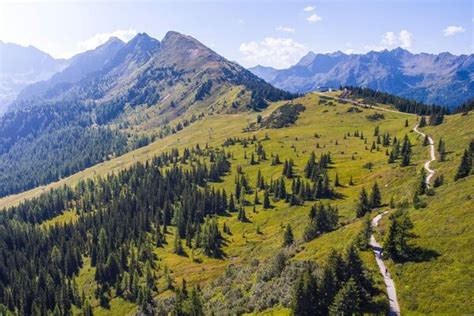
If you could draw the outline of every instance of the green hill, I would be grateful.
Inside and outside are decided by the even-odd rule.
[[[13,110],[0,117],[0,197],[20,192],[55,181],[147,144],[156,139],[175,132],[207,115],[245,111],[257,111],[266,107],[268,102],[294,98],[294,95],[275,88],[237,64],[227,60],[191,37],[174,32],[168,32],[161,42],[142,32],[125,44],[116,45],[114,40],[108,45],[85,53],[61,73],[46,81],[26,89],[22,96],[11,106]],[[179,121],[169,123],[179,117]]]
[[[0,200],[2,207],[21,206],[6,211],[2,216],[2,224],[9,229],[35,229],[54,240],[71,229],[85,233],[75,237],[81,259],[73,278],[96,314],[128,314],[140,310],[168,311],[172,309],[176,291],[185,311],[193,295],[183,295],[180,289],[185,278],[188,290],[199,284],[201,290],[198,296],[207,312],[213,311],[217,314],[250,313],[289,314],[292,304],[292,294],[301,273],[309,269],[320,281],[333,249],[343,254],[359,235],[365,219],[356,217],[358,196],[364,186],[368,193],[377,182],[382,195],[381,207],[374,208],[369,216],[388,210],[391,214],[403,209],[412,221],[414,237],[409,239],[410,255],[402,260],[386,260],[395,281],[402,313],[433,313],[462,314],[472,312],[473,257],[470,250],[474,235],[471,215],[474,178],[470,176],[454,181],[461,157],[474,135],[474,114],[445,116],[443,124],[421,128],[438,143],[441,137],[446,143],[445,161],[432,163],[436,178],[443,174],[445,183],[419,198],[426,207],[414,208],[412,197],[420,181],[420,171],[430,154],[421,137],[412,131],[420,117],[394,111],[387,105],[379,104],[380,108],[364,108],[316,94],[310,94],[294,100],[272,103],[260,113],[218,111],[148,145],[85,170],[55,183]],[[187,170],[198,170],[205,164],[208,172],[197,189],[176,199],[165,237],[167,244],[157,246],[156,216],[163,216],[164,208],[152,208],[155,202],[147,197],[136,199],[136,194],[146,194],[147,167],[140,163],[156,164],[164,176],[177,167]],[[97,265],[89,245],[98,243],[100,226],[111,236],[122,229],[130,232],[121,236],[125,248],[111,240],[108,250],[123,249],[127,255],[125,266],[136,269],[139,289],[147,284],[148,268],[153,278],[153,286],[147,290],[137,290],[139,298],[115,284],[107,284],[105,292],[97,291],[105,284],[97,275]],[[196,216],[204,222],[200,226],[205,237],[213,224],[204,220],[205,214],[214,215],[222,238],[217,253],[205,244],[196,247],[196,226],[183,226],[182,251],[176,251],[175,230],[181,226],[176,208],[195,209],[192,205],[184,206],[185,197],[200,191],[226,192],[227,201],[233,193],[236,210],[197,203]],[[371,300],[362,306],[365,312],[385,312],[388,303],[384,293],[385,289],[371,250],[361,248],[360,255],[372,281]],[[311,224],[308,214],[313,205],[337,209],[337,221],[311,235],[307,231]],[[393,163],[387,163],[395,136],[401,143],[406,134],[411,144],[411,163],[401,168],[401,156]],[[34,200],[50,190],[55,189],[64,205],[57,203],[55,207],[35,209],[35,205],[49,205],[47,200]],[[126,197],[125,201],[140,201],[135,212],[121,212],[119,195]],[[319,164],[329,154],[331,162],[311,170],[309,179],[307,164],[313,151]],[[289,223],[295,239],[291,247],[282,248],[283,235]],[[106,183],[118,192],[117,199],[106,199],[102,187]],[[384,215],[377,239],[382,240],[388,231],[389,217]],[[248,189],[236,189],[236,178],[241,186],[244,176]],[[75,188],[73,193],[61,193],[65,184]],[[281,195],[281,178],[285,183],[286,198]],[[219,163],[224,158],[230,165],[228,170]],[[271,207],[264,208],[266,190]],[[51,242],[66,246],[67,238]],[[73,304],[72,311],[78,314],[80,304]],[[22,228],[15,228],[9,224],[14,219]],[[95,186],[79,180],[94,179]],[[257,186],[259,173],[265,184]],[[54,254],[47,252],[47,260],[54,260]],[[5,294],[13,286],[4,283]],[[131,167],[129,176],[121,171]],[[190,181],[199,181],[199,172]],[[132,229],[144,225],[143,231]],[[173,190],[181,193],[178,184]],[[111,172],[120,178],[110,178]],[[127,269],[129,279],[134,274]],[[121,278],[126,272],[119,269]],[[170,125],[180,122],[178,117]]]

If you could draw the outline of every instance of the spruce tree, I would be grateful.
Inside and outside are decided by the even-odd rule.
[[[382,198],[380,190],[378,185],[377,182],[375,182],[372,188],[371,194],[370,197],[370,204],[371,208],[379,208],[382,204]]]
[[[184,250],[182,244],[181,238],[179,234],[178,230],[176,230],[175,233],[174,245],[173,252],[178,255],[182,255],[184,254]]]
[[[360,250],[367,250],[369,247],[369,241],[373,230],[372,227],[372,223],[370,217],[366,214],[364,218],[364,223],[362,229],[359,233],[356,240],[357,245]]]
[[[426,175],[426,171],[423,167],[421,170],[420,177],[418,185],[417,192],[420,196],[421,195],[425,194],[427,190]]]
[[[457,180],[466,177],[470,174],[472,167],[472,157],[468,150],[465,150],[462,157],[461,161],[454,179]]]
[[[422,128],[426,126],[427,122],[426,124],[426,118],[425,116],[421,116],[418,126],[418,127]]]
[[[346,282],[341,290],[337,294],[334,299],[334,301],[330,307],[330,315],[351,315],[355,314],[360,311],[361,300],[360,296],[360,292],[355,281],[351,278]]]
[[[258,194],[257,190],[255,190],[254,199],[254,205],[256,205],[260,204],[259,197],[258,199]]]
[[[339,187],[341,186],[339,180],[338,174],[336,171],[336,175],[334,185],[335,187]]]
[[[356,216],[359,218],[362,217],[371,210],[370,206],[370,202],[368,197],[367,192],[365,189],[365,187],[363,187],[359,195],[359,200],[357,206],[356,212]]]
[[[283,247],[287,247],[293,244],[294,240],[294,237],[292,229],[290,224],[288,224],[284,233],[283,240]]]
[[[445,161],[446,152],[445,143],[441,137],[438,144],[437,152],[438,151],[439,156],[439,160],[441,161]]]
[[[264,195],[263,208],[265,209],[269,209],[271,207],[269,195],[268,190],[266,190],[264,191]]]
[[[248,221],[247,217],[246,216],[245,210],[243,206],[242,205],[239,209],[238,218],[237,218],[240,222],[244,222]]]

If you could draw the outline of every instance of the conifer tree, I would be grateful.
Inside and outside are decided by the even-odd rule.
[[[257,190],[255,190],[254,197],[254,205],[256,205],[260,204],[259,197],[258,199],[258,194]]]
[[[184,250],[182,244],[181,238],[179,234],[178,230],[176,230],[175,233],[174,245],[173,252],[178,255],[182,255],[184,254]]]
[[[336,187],[340,187],[339,179],[337,171],[336,174],[334,186]]]
[[[355,314],[359,312],[361,303],[360,294],[359,290],[355,281],[351,278],[345,284],[335,297],[333,303],[330,307],[330,315],[351,315]]]
[[[426,124],[426,118],[423,114],[423,116],[421,116],[418,126],[418,127],[422,128],[426,126],[427,122]]]
[[[294,240],[294,237],[292,229],[290,224],[288,224],[284,233],[283,240],[283,247],[287,247],[293,244]]]
[[[446,153],[445,143],[441,137],[438,144],[437,152],[438,151],[439,156],[439,160],[441,161],[445,161]]]
[[[370,204],[371,208],[379,208],[382,204],[382,198],[380,190],[378,185],[377,182],[375,182],[372,188],[371,194],[370,197]]]
[[[263,208],[265,209],[269,209],[271,207],[269,195],[268,190],[266,190],[264,191],[264,195]]]
[[[235,212],[236,210],[234,198],[234,196],[235,195],[231,194],[229,199],[228,208],[229,212]]]
[[[423,142],[423,146],[428,146],[430,144],[428,135],[425,135]]]
[[[356,214],[356,215],[358,218],[362,217],[371,210],[370,203],[365,187],[363,187],[359,195],[359,200],[357,205]]]
[[[417,192],[420,196],[421,195],[425,194],[427,189],[426,176],[426,172],[424,168],[421,169],[420,177],[418,185]]]
[[[369,217],[367,213],[364,218],[364,223],[362,229],[359,233],[356,240],[357,245],[360,250],[367,250],[369,247],[369,242],[373,229],[372,230],[372,225],[370,217]]]
[[[246,216],[245,210],[243,206],[242,206],[239,208],[238,219],[241,222],[246,222],[248,220]]]
[[[349,185],[353,186],[354,184],[353,180],[352,175],[350,176]]]
[[[470,174],[472,167],[472,155],[469,153],[467,149],[466,149],[463,154],[461,161],[456,174],[455,176],[455,180],[457,180],[466,177]]]

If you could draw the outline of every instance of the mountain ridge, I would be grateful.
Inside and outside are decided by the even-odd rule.
[[[248,69],[277,87],[291,92],[304,93],[316,89],[321,86],[337,88],[345,85],[366,87],[413,99],[422,102],[448,106],[452,109],[474,96],[474,55],[454,55],[448,52],[437,54],[420,53],[416,55],[400,47],[392,50],[372,51],[365,54],[345,54],[341,52],[326,54],[318,54],[311,52],[301,58],[299,62],[286,69],[276,69],[269,67],[257,66]]]
[[[126,44],[113,40],[76,58],[64,71],[48,81],[41,83],[35,93],[28,94],[30,87],[25,90],[25,96],[12,103],[10,111],[0,118],[0,169],[4,171],[0,179],[0,195],[10,194],[53,181],[115,156],[145,145],[159,137],[174,133],[207,115],[218,113],[233,113],[245,111],[260,111],[271,101],[294,98],[293,94],[275,88],[239,65],[227,60],[192,37],[175,32],[168,32],[161,42],[144,33],[139,33]],[[73,148],[68,140],[74,138],[84,146],[83,152],[78,152],[78,148]],[[51,170],[45,175],[39,165],[49,166]],[[94,152],[92,142],[97,142],[98,152]],[[59,143],[51,149],[51,142]],[[81,66],[84,61],[89,67]],[[108,53],[99,54],[103,49]],[[76,74],[75,78],[66,74]],[[91,138],[90,142],[83,138]]]

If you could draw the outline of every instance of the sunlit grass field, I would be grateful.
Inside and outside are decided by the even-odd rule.
[[[411,199],[419,178],[419,173],[428,157],[428,147],[422,147],[423,140],[411,130],[418,120],[414,115],[362,108],[362,112],[347,111],[354,105],[332,101],[321,104],[319,95],[309,94],[292,102],[304,104],[305,108],[295,125],[279,129],[261,129],[251,132],[244,132],[244,128],[257,119],[257,113],[223,114],[209,115],[175,134],[168,136],[149,145],[100,164],[57,182],[0,200],[0,207],[9,206],[63,184],[74,185],[81,179],[103,175],[123,169],[139,161],[143,162],[157,154],[172,149],[206,145],[232,153],[231,172],[219,183],[211,184],[217,188],[224,188],[228,195],[234,192],[237,165],[241,167],[251,186],[255,188],[256,177],[259,169],[266,181],[281,177],[283,165],[271,166],[271,156],[278,154],[282,163],[287,159],[294,159],[296,175],[300,176],[312,150],[317,155],[330,153],[333,161],[329,173],[332,182],[337,172],[341,186],[335,189],[341,198],[320,200],[338,207],[341,225],[337,230],[323,235],[310,242],[299,244],[299,251],[292,260],[310,259],[322,264],[332,249],[343,250],[350,244],[360,230],[362,222],[355,219],[355,208],[359,192],[363,186],[369,190],[376,181],[380,185],[385,206],[380,211],[387,209],[391,197],[397,202]],[[427,260],[389,265],[396,283],[402,313],[464,313],[473,312],[474,257],[472,247],[474,240],[474,176],[454,182],[453,178],[463,150],[474,136],[474,117],[472,113],[466,116],[449,116],[441,126],[423,128],[436,142],[443,136],[448,150],[447,161],[431,164],[438,174],[445,174],[445,184],[437,189],[435,196],[423,197],[429,205],[424,209],[409,211],[415,226],[413,244],[431,254]],[[292,225],[296,239],[300,240],[307,222],[309,208],[314,202],[307,202],[302,206],[290,206],[282,201],[272,202],[273,208],[265,211],[260,203],[253,211],[253,205],[245,207],[248,223],[239,222],[235,214],[219,218],[219,223],[229,225],[232,235],[223,234],[226,240],[223,250],[226,256],[222,259],[209,259],[199,252],[184,247],[188,256],[179,256],[172,253],[173,227],[167,237],[168,245],[155,249],[159,262],[157,273],[161,276],[165,266],[171,270],[174,281],[178,284],[184,278],[191,284],[204,284],[222,274],[228,264],[248,264],[253,258],[262,259],[272,256],[281,247],[283,231],[288,223]],[[401,168],[398,163],[388,164],[385,146],[380,145],[380,150],[370,150],[375,137],[374,130],[378,125],[381,134],[387,133],[400,139],[408,135],[413,146],[412,165]],[[112,299],[109,310],[98,307],[98,303],[93,297],[95,272],[87,258],[78,278],[78,285],[92,301],[98,315],[106,314],[113,315],[133,313],[136,306],[120,298]],[[246,149],[240,144],[222,147],[224,141],[229,137],[250,138],[254,136],[261,142],[268,159],[251,166],[249,160],[255,144],[249,144]],[[371,252],[367,251],[361,255],[380,289],[384,286]],[[78,219],[73,210],[42,224],[46,226],[69,222]],[[276,307],[261,315],[287,315],[290,310]],[[276,102],[260,114],[265,117],[285,102]],[[376,121],[367,120],[367,114],[383,113],[384,119]],[[363,134],[368,141],[353,136],[355,131]],[[245,197],[253,204],[254,194]],[[259,192],[259,200],[263,202],[263,192]],[[351,176],[355,185],[348,185]],[[286,182],[290,192],[291,181]],[[171,295],[166,291],[161,295]]]

